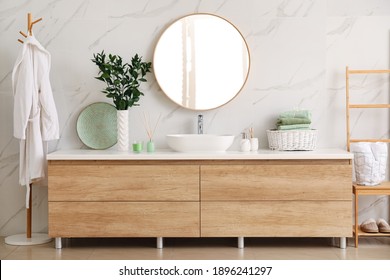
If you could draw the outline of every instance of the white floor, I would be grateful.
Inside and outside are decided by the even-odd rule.
[[[238,259],[301,260],[390,260],[390,237],[371,238],[367,237],[359,238],[359,247],[355,249],[352,237],[348,239],[346,250],[336,247],[338,241],[331,238],[245,238],[245,249],[237,249],[237,238],[164,238],[164,249],[156,249],[156,239],[152,238],[89,239],[65,239],[63,250],[54,249],[54,241],[46,244],[31,246],[12,246],[4,243],[4,237],[0,237],[0,259],[5,260],[53,260],[57,259],[80,260],[156,260],[164,259],[169,260],[231,260]]]

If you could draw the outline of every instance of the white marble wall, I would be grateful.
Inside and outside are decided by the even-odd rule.
[[[187,14],[202,12],[212,13],[225,17],[238,27],[248,42],[251,55],[251,72],[247,83],[240,95],[230,103],[219,109],[204,112],[205,131],[209,133],[233,133],[238,136],[243,129],[253,125],[263,147],[267,147],[265,130],[274,126],[275,119],[280,112],[295,108],[310,109],[313,113],[313,127],[319,130],[319,147],[345,147],[345,66],[364,69],[389,68],[390,14],[390,1],[384,0],[206,0],[181,1],[177,0],[33,0],[0,0],[0,223],[0,235],[16,234],[25,230],[24,189],[18,185],[18,142],[12,136],[12,114],[13,102],[11,84],[11,73],[20,45],[17,41],[19,30],[26,30],[26,13],[32,11],[34,18],[43,17],[43,21],[34,26],[34,34],[52,54],[51,80],[60,119],[61,139],[51,144],[49,149],[83,148],[75,130],[76,119],[82,108],[95,101],[108,101],[100,91],[104,84],[93,78],[97,73],[96,67],[90,60],[93,54],[102,50],[129,58],[136,52],[151,62],[154,47],[159,36],[166,26],[177,18]],[[141,106],[130,110],[131,140],[147,138],[138,113],[145,111],[157,117],[160,112],[163,117],[156,133],[157,147],[165,147],[164,135],[171,133],[195,133],[196,112],[180,108],[169,101],[159,89],[154,77],[150,75],[148,84],[143,87],[146,96],[141,101]],[[388,102],[389,78],[381,76],[369,77],[364,76],[354,77],[352,86],[357,97],[366,102]],[[389,136],[388,112],[371,112],[358,112],[351,118],[354,136],[366,132],[374,137]],[[47,188],[37,186],[34,190],[34,231],[47,231]],[[366,197],[361,200],[361,219],[369,217],[389,217],[387,197]]]

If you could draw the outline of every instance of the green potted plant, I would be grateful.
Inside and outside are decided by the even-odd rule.
[[[128,108],[135,106],[139,106],[140,97],[144,95],[139,89],[141,82],[148,82],[145,78],[146,74],[150,71],[152,64],[151,62],[144,62],[141,57],[136,54],[131,58],[131,63],[124,63],[120,55],[116,55],[108,54],[108,57],[103,51],[100,53],[94,54],[92,61],[98,66],[99,70],[98,76],[95,78],[106,83],[106,88],[102,91],[108,98],[112,98],[114,104],[117,110],[117,114],[118,118],[117,122],[118,130],[118,149],[120,150],[127,151],[129,143],[128,136]]]

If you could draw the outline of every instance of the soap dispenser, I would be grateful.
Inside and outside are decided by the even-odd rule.
[[[242,137],[240,145],[240,150],[243,152],[249,152],[251,149],[251,144],[249,139],[248,138],[246,133],[244,131],[242,134]]]

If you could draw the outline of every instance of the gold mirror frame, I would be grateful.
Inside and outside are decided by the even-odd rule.
[[[244,37],[237,27],[227,20],[219,16],[205,13],[199,13],[184,16],[176,20],[165,29],[158,40],[154,51],[153,64],[154,72],[157,82],[161,89],[169,99],[181,107],[197,111],[204,111],[218,108],[225,105],[234,99],[241,92],[247,81],[250,70],[250,54],[248,45]],[[203,84],[203,88],[207,87],[218,87],[217,92],[224,91],[219,89],[228,86],[226,82],[232,82],[232,89],[228,88],[225,90],[230,90],[227,95],[221,96],[220,102],[212,99],[213,105],[196,105],[197,99],[196,93],[193,95],[187,93],[195,92],[195,90],[188,90],[189,86],[192,89],[202,88],[202,86],[195,78],[188,79],[189,73],[197,72],[198,77],[207,72],[206,68],[202,70],[196,69],[193,63],[197,66],[207,60],[200,61],[199,55],[194,60],[195,54],[195,46],[199,48],[203,48],[208,51],[217,45],[217,43],[222,42],[218,36],[227,32],[235,40],[227,49],[228,52],[235,46],[237,49],[234,57],[238,63],[242,63],[241,77],[234,81],[230,78],[220,78],[214,83],[210,84],[210,81],[206,81],[207,85]],[[215,41],[207,41],[207,49],[204,42],[196,46],[195,40],[203,36],[205,29],[200,32],[193,31],[194,27],[194,20],[209,20],[214,24],[214,28],[206,27],[213,32],[219,28],[225,28],[227,31],[219,29],[219,33],[209,34]],[[220,66],[213,72],[227,69],[232,60],[232,56],[230,52],[227,57],[223,57],[225,65]],[[223,51],[219,48],[211,54],[217,57]],[[166,73],[178,72],[172,77]],[[185,80],[191,80],[193,84],[182,82]],[[180,48],[173,43],[179,41]],[[189,45],[182,42],[189,39]],[[191,51],[189,56],[187,52],[188,47]],[[213,60],[207,67],[212,67]],[[179,37],[168,37],[172,34]],[[227,76],[231,75],[238,76],[230,72]],[[168,69],[171,64],[175,68]],[[182,55],[172,57],[178,53]],[[183,58],[184,54],[185,53],[186,62]],[[239,47],[241,53],[237,53]],[[211,97],[207,95],[206,98],[210,99]],[[205,51],[203,56],[206,57]],[[177,32],[182,32],[177,35]],[[198,94],[198,99],[201,98]],[[188,64],[192,66],[187,67]]]

